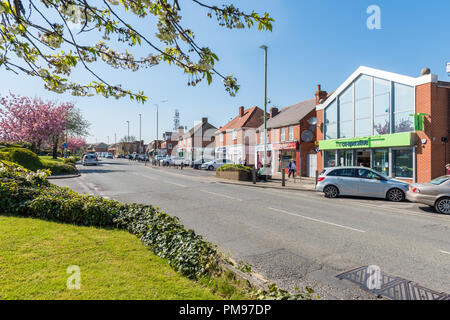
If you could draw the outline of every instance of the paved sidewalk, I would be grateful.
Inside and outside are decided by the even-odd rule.
[[[281,179],[278,180],[276,177],[266,182],[262,181],[258,181],[254,185],[252,181],[240,181],[230,180],[219,178],[215,178],[216,181],[221,183],[228,184],[242,185],[246,186],[264,188],[268,188],[285,190],[306,191],[315,191],[315,183],[314,179],[306,178],[297,179],[294,184],[294,179],[286,179],[285,186],[283,188]]]

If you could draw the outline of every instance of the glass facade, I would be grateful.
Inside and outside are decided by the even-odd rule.
[[[413,87],[394,82],[365,75],[362,75],[351,84],[331,103],[324,109],[324,123],[325,139],[329,139],[362,137],[414,131],[414,123],[412,114],[415,114],[415,88]]]
[[[335,139],[338,137],[337,134],[337,103],[335,99],[325,110],[324,113],[324,117],[325,139]]]
[[[324,151],[324,166],[325,168],[330,167],[335,167],[336,165],[336,153],[333,149],[332,151]]]
[[[372,165],[372,169],[384,175],[389,176],[389,150],[387,149],[374,149],[373,152]]]
[[[413,178],[413,155],[411,149],[402,149],[398,150],[392,150],[393,164],[393,176],[400,178]]]

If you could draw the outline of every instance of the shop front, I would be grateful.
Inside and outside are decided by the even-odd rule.
[[[319,148],[322,153],[323,164],[323,168],[345,166],[362,166],[371,168],[380,173],[390,177],[415,181],[416,179],[416,162],[415,133],[411,132],[404,132],[406,133],[391,134],[369,137],[342,139],[325,140],[319,141]]]
[[[255,148],[256,158],[256,168],[260,168],[263,166],[264,160],[264,146],[262,143],[261,145],[257,145]],[[272,155],[273,151],[272,144],[267,144],[266,148],[267,154],[267,165],[271,167],[272,168],[272,172],[273,174],[275,172],[272,167],[272,163],[274,163],[272,160]]]
[[[288,170],[287,169],[290,161],[294,161],[296,164],[297,172],[300,167],[298,151],[299,149],[299,142],[283,142],[281,143],[277,143],[273,145],[274,153],[274,158],[278,161],[274,161],[275,167],[273,168],[274,172],[280,173],[282,169]]]

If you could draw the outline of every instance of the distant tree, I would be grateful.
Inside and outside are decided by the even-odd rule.
[[[121,141],[119,142],[132,142],[137,141],[137,138],[134,136],[125,136],[119,140]]]
[[[0,0],[1,27],[0,32],[0,66],[10,71],[40,78],[45,84],[45,88],[58,93],[67,92],[77,96],[100,94],[106,97],[112,96],[118,98],[125,96],[143,102],[147,99],[143,92],[133,92],[129,89],[122,88],[120,84],[113,85],[94,70],[93,65],[102,62],[114,68],[134,71],[155,66],[162,62],[178,67],[188,75],[188,85],[194,86],[205,77],[210,84],[214,75],[222,79],[226,89],[233,96],[240,88],[234,75],[223,76],[214,67],[218,57],[207,47],[197,43],[194,32],[188,27],[182,25],[181,7],[178,0],[101,0],[97,1],[81,0],[28,0],[25,6],[22,0]],[[256,23],[259,30],[272,30],[272,19],[267,12],[260,16],[257,12],[245,13],[231,4],[220,6],[206,4],[199,0],[190,0],[198,9],[189,11],[194,15],[206,13],[209,18],[215,16],[219,25],[231,29],[250,28]],[[95,81],[84,83],[72,82],[69,77],[74,68],[81,64]],[[143,46],[148,50],[145,57],[137,58],[131,53],[135,46]],[[127,50],[119,51],[115,47],[127,46]],[[136,18],[141,20],[141,24],[129,22]]]
[[[68,145],[68,149],[74,152],[79,150],[85,146],[86,146],[86,141],[84,138],[74,137],[68,137],[67,141]]]
[[[69,112],[67,121],[66,130],[67,135],[78,137],[85,137],[89,135],[89,129],[91,124],[84,118],[79,108],[74,107]]]

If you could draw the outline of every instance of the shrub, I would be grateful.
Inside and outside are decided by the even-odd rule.
[[[252,169],[250,167],[238,164],[225,164],[217,169],[217,171],[240,171],[251,172]]]
[[[8,160],[16,163],[30,170],[36,171],[34,170],[42,169],[42,165],[38,156],[30,150],[23,148],[7,147],[9,148],[3,148],[1,152],[8,152]]]
[[[64,174],[76,174],[77,170],[73,163],[62,163],[49,160],[47,160],[41,159],[42,168],[49,169],[53,175]]]

